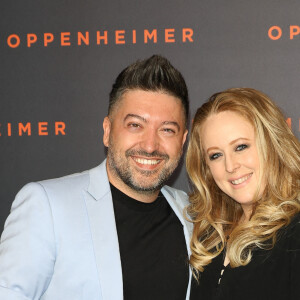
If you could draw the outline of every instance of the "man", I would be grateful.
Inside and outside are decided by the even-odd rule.
[[[0,253],[0,299],[10,300],[47,299],[55,300],[134,299],[189,299],[191,273],[188,266],[189,244],[189,224],[181,214],[187,202],[185,193],[163,185],[177,167],[187,135],[188,101],[187,87],[181,75],[166,59],[159,56],[153,56],[149,59],[133,63],[119,74],[110,94],[109,111],[103,123],[104,132],[103,141],[108,150],[107,159],[100,166],[85,172],[57,179],[28,184],[19,192],[13,204],[11,213],[7,220],[1,240]]]

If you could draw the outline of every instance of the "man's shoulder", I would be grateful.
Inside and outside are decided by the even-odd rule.
[[[87,170],[80,172],[66,175],[61,177],[43,180],[41,181],[37,181],[36,184],[38,184],[44,187],[45,188],[54,188],[52,187],[58,188],[61,186],[66,188],[70,186],[78,187],[87,184],[90,170]]]
[[[168,194],[178,202],[182,203],[185,206],[189,204],[188,197],[187,193],[185,191],[178,189],[165,185],[162,189],[163,194]]]
[[[71,174],[56,178],[39,181],[37,183],[41,185],[46,188],[50,188],[53,187],[58,188],[61,186],[65,188],[74,187],[74,188],[78,187],[81,188],[88,185],[90,180],[91,173],[101,173],[101,171],[103,171],[105,165],[106,164],[102,163],[101,164],[93,168],[79,172]]]
[[[31,182],[25,185],[19,192],[17,196],[20,194],[29,193],[29,194],[34,193],[45,193],[49,196],[54,195],[71,195],[79,192],[83,190],[88,190],[91,183],[92,177],[97,173],[98,177],[105,176],[105,164],[101,162],[101,164],[91,169],[76,173],[56,178],[39,181],[35,182]]]

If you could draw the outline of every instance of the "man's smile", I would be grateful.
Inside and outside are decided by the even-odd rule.
[[[140,164],[145,165],[156,165],[160,163],[161,161],[161,159],[152,159],[140,158],[131,156],[133,160]]]

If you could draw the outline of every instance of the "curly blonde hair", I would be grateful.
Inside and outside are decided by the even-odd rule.
[[[276,105],[264,94],[256,90],[248,88],[234,88],[213,95],[210,99],[197,110],[193,122],[186,160],[187,171],[192,183],[193,190],[190,196],[190,204],[187,211],[194,225],[194,229],[191,244],[192,254],[190,260],[196,278],[212,260],[222,252],[225,246],[231,267],[235,267],[247,265],[251,261],[253,249],[257,247],[264,249],[269,249],[273,247],[276,241],[276,232],[290,222],[291,218],[300,211],[300,144],[286,123],[284,116]],[[222,191],[215,182],[206,163],[201,138],[201,132],[202,126],[209,116],[224,111],[231,111],[239,114],[252,124],[254,128],[260,163],[260,175],[258,189],[263,179],[266,184],[262,196],[258,197],[258,190],[254,199],[254,205],[250,221],[239,224],[243,211],[240,204],[235,201]]]

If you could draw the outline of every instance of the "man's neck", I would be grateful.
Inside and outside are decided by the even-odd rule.
[[[111,174],[111,173],[108,167],[107,171],[109,182],[122,192],[128,196],[138,201],[146,203],[150,203],[155,201],[156,200],[160,190],[151,192],[143,191],[137,191],[133,189],[124,183],[121,179],[117,178]]]

